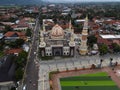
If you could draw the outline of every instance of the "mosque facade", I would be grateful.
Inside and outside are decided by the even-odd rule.
[[[52,28],[51,30],[47,31],[45,28],[44,22],[43,25],[43,30],[40,30],[40,46],[39,44],[40,53],[42,57],[47,56],[74,56],[75,54],[75,48],[76,44],[75,46],[74,35],[74,29],[72,27],[71,20],[69,23],[69,28],[66,30],[63,29],[59,24],[55,24]],[[84,27],[83,28],[81,38],[80,36],[81,42],[79,48],[79,53],[82,55],[86,55],[88,51],[87,43],[88,29],[88,19],[87,16],[84,23]]]

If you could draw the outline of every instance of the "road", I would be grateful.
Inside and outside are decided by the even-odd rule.
[[[38,63],[36,60],[36,58],[37,56],[35,52],[37,52],[39,44],[38,38],[39,36],[38,37],[40,28],[39,20],[37,18],[36,20],[36,25],[33,32],[33,37],[31,41],[32,41],[32,42],[29,53],[28,57],[28,61],[26,71],[24,83],[26,84],[26,90],[37,90],[38,86],[38,68],[39,70],[38,66],[39,68]]]

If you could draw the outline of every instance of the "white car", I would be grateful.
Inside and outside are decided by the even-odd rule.
[[[95,55],[99,52],[94,50],[92,51],[91,52],[92,55]]]
[[[24,85],[23,90],[26,90],[26,85]]]
[[[33,53],[36,54],[36,52]]]

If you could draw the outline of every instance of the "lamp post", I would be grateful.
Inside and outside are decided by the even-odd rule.
[[[112,64],[113,58],[110,58],[110,64],[109,64],[111,68]]]

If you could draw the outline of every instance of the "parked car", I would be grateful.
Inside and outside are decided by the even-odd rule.
[[[93,51],[92,49],[91,54],[94,55],[98,54],[98,51],[94,50]]]

